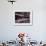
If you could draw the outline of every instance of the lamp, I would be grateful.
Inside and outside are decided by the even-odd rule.
[[[12,4],[17,1],[14,0],[8,0],[8,2],[11,2]]]

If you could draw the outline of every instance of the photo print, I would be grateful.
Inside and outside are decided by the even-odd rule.
[[[15,14],[15,24],[18,25],[28,25],[32,23],[32,16],[31,12],[27,11],[28,12],[24,11],[23,12],[21,11],[16,11]]]
[[[30,12],[16,12],[15,17],[15,23],[30,23]]]

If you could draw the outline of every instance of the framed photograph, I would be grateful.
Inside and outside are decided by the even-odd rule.
[[[22,26],[28,26],[32,25],[32,11],[23,10],[21,11],[15,11],[15,25]]]

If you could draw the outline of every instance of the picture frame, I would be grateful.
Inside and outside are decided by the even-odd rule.
[[[18,26],[32,26],[33,20],[32,10],[16,10],[15,13],[15,25]]]

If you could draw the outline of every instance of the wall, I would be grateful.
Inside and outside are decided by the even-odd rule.
[[[0,0],[0,40],[12,40],[10,39],[14,40],[17,36],[18,32],[25,32],[30,34],[32,39],[35,40],[39,41],[41,40],[45,41],[43,40],[46,40],[46,35],[45,37],[46,33],[46,20],[45,22],[46,18],[46,1],[44,0],[17,0],[13,5],[9,2],[6,0]],[[33,12],[33,25],[31,26],[15,26],[14,21],[14,12],[17,10],[30,10],[30,8]]]

